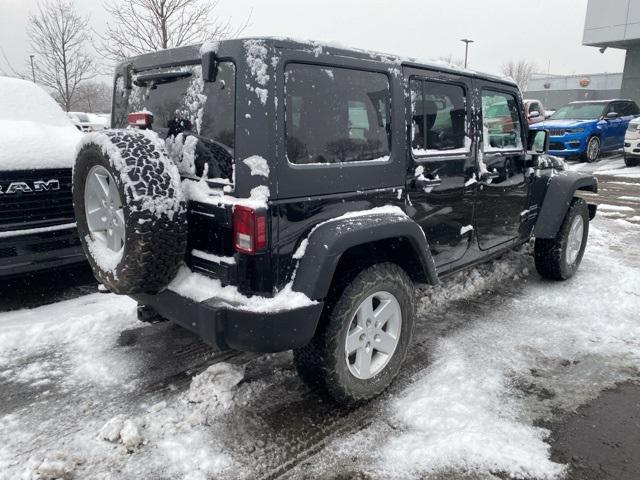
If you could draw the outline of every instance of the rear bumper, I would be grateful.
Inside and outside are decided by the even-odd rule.
[[[86,259],[75,228],[69,228],[64,230],[39,232],[31,234],[27,233],[5,237],[0,236],[0,278],[19,276],[32,272],[57,268],[69,265],[85,262]]]
[[[298,309],[266,313],[259,313],[235,309],[227,304],[223,304],[214,298],[199,303],[168,290],[155,295],[141,294],[131,296],[140,304],[150,308],[161,316],[191,331],[199,336],[206,342],[219,350],[226,350],[230,349],[253,352],[278,352],[301,347],[307,344],[314,336],[323,307],[322,302]]]

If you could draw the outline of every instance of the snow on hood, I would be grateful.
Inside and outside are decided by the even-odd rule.
[[[572,119],[559,119],[557,120],[551,119],[532,125],[530,125],[530,129],[558,128],[573,128],[578,127],[597,122],[597,119],[580,120]]]
[[[49,94],[31,82],[14,78],[0,77],[0,170],[9,170],[72,167],[75,159],[75,148],[82,135]]]

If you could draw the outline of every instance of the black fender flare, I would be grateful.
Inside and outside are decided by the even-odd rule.
[[[430,252],[427,240],[421,227],[408,217],[380,214],[372,214],[346,218],[339,218],[322,223],[315,227],[307,238],[306,248],[295,272],[292,289],[304,293],[312,299],[322,299],[326,297],[341,256],[350,248],[382,240],[401,238],[407,240],[418,258],[425,282],[436,286],[439,282],[434,261]]]
[[[535,238],[551,239],[555,238],[560,228],[577,190],[586,190],[596,193],[598,190],[598,184],[597,180],[594,176],[574,171],[564,171],[549,178],[545,195],[540,212],[537,218],[534,233]]]

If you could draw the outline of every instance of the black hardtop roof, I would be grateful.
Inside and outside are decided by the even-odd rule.
[[[317,57],[321,54],[326,54],[349,58],[372,61],[403,66],[422,68],[487,80],[518,87],[512,79],[461,68],[443,61],[427,61],[390,54],[347,47],[335,43],[296,39],[284,37],[250,37],[246,38],[223,40],[216,43],[223,48],[227,46],[236,48],[249,41],[260,41],[266,46],[314,53]],[[130,58],[122,63],[119,68],[127,64],[133,64],[136,71],[193,63],[199,59],[202,45],[198,44],[154,52]]]

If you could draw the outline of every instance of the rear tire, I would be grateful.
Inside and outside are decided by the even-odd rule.
[[[575,198],[567,212],[565,218],[555,239],[535,239],[534,255],[536,268],[541,277],[553,280],[567,280],[575,274],[581,262],[587,243],[589,227],[589,217],[588,206],[583,199]]]
[[[640,165],[640,159],[631,157],[625,155],[624,160],[626,166],[629,167],[634,167]]]
[[[79,236],[95,277],[111,291],[118,294],[157,293],[175,277],[186,252],[187,236],[186,206],[180,187],[180,178],[175,166],[167,157],[161,140],[152,132],[129,130],[114,130],[86,135],[78,154],[73,174],[73,198]],[[118,240],[113,241],[112,235],[117,228],[120,233]]]
[[[391,262],[374,265],[360,272],[342,291],[334,304],[326,308],[315,336],[309,345],[294,351],[294,362],[302,379],[309,384],[324,386],[334,399],[343,404],[352,404],[372,399],[384,391],[398,374],[405,358],[412,337],[415,313],[413,284],[405,271]],[[371,359],[368,370],[366,357]],[[386,353],[376,348],[391,351]],[[366,310],[370,304],[373,310]],[[351,353],[346,352],[357,346]]]
[[[589,163],[597,161],[600,155],[601,151],[601,146],[600,141],[598,137],[593,136],[589,138],[585,150],[581,156],[581,159]]]

